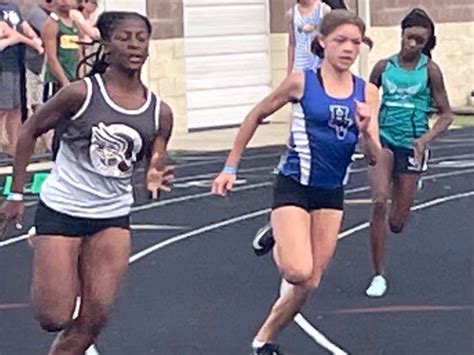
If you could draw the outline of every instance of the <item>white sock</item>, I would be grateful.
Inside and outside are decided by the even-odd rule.
[[[252,343],[252,348],[254,349],[258,349],[262,347],[267,343],[259,341],[255,339],[254,339]]]

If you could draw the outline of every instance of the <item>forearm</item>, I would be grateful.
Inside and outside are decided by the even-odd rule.
[[[378,138],[373,133],[367,132],[363,132],[361,136],[361,144],[364,155],[366,160],[369,165],[375,165],[376,163],[378,154],[381,148],[380,142]]]
[[[0,39],[0,51],[2,51],[6,48],[8,47],[16,44],[19,43],[19,40],[13,37],[8,37],[10,38],[6,38]]]
[[[453,120],[453,117],[452,112],[447,112],[442,114],[441,114],[435,123],[433,127],[420,137],[425,143],[428,143],[435,139],[436,137],[448,129],[448,127],[452,124]]]
[[[57,58],[58,57],[52,57],[47,59],[47,66],[51,73],[56,79],[61,86],[66,86],[70,83],[64,72]]]
[[[18,193],[23,193],[23,189],[25,184],[26,172],[26,168],[34,151],[34,149],[37,137],[33,135],[31,131],[26,128],[22,128],[19,135],[18,142],[16,148],[16,153],[14,158],[13,171],[13,179],[11,187],[11,191]]]
[[[264,117],[260,118],[255,110],[248,115],[242,124],[234,141],[232,149],[226,161],[227,166],[237,167],[239,164],[241,156],[244,150],[255,133],[256,130]]]
[[[288,60],[287,75],[291,74],[294,64],[294,47],[291,43],[288,47],[288,52],[287,54]]]

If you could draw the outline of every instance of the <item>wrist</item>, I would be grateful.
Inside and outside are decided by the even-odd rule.
[[[10,192],[7,196],[6,200],[8,201],[19,202],[23,202],[24,200],[24,195],[21,193],[14,192]]]
[[[232,165],[228,165],[226,164],[223,169],[222,171],[223,173],[236,175],[237,171],[237,167]]]

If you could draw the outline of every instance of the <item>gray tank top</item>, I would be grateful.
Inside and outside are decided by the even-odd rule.
[[[112,101],[107,92],[100,74],[93,77],[83,79],[87,86],[87,98],[75,116],[62,127],[57,127],[61,133],[61,143],[54,167],[42,187],[40,197],[45,204],[52,209],[71,216],[95,219],[121,217],[129,214],[133,200],[131,177],[135,166],[150,151],[155,134],[159,127],[159,119],[160,99],[148,90],[146,101],[143,106],[135,110],[124,109]]]

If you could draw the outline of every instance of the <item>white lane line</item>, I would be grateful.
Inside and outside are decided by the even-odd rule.
[[[188,201],[198,199],[204,197],[212,196],[212,192],[206,192],[204,193],[200,193],[191,195],[187,195],[175,198],[154,202],[149,203],[145,205],[136,206],[132,208],[132,212],[135,212],[147,210],[162,206],[166,206],[166,205]],[[232,192],[236,192],[248,190],[273,185],[273,182],[263,182],[261,183],[253,184],[245,186],[234,188],[233,187]]]
[[[319,345],[335,355],[347,355],[348,353],[341,348],[336,345],[323,334],[314,327],[310,322],[305,319],[301,313],[298,313],[294,318],[294,322],[311,338]]]
[[[175,236],[164,241],[156,244],[141,251],[135,254],[130,257],[129,262],[131,264],[158,250],[162,249],[167,246],[171,245],[183,240],[217,229],[221,228],[225,226],[240,222],[257,217],[263,215],[268,214],[272,210],[268,208],[266,209],[260,210],[249,213],[232,218],[216,223],[208,225],[202,227],[186,233]]]
[[[129,226],[131,230],[142,231],[163,231],[182,230],[187,229],[190,227],[173,225],[159,224],[133,224]]]
[[[128,262],[131,264],[159,250],[176,243],[204,233],[260,216],[268,213],[271,209],[263,209],[239,216],[208,225],[186,233],[175,236],[145,249],[131,256]],[[317,343],[324,348],[332,352],[333,354],[342,355],[347,353],[329,340],[315,328],[299,313],[295,318],[295,322]],[[474,190],[473,191],[446,196],[422,203],[412,207],[412,211],[416,211],[432,207],[450,201],[472,196],[474,196]],[[368,221],[339,234],[338,239],[344,238],[368,227]]]
[[[333,354],[341,355],[348,354],[346,352],[328,339],[320,332],[308,321],[300,313],[295,316],[294,320],[299,327],[318,344],[329,351]],[[416,205],[411,208],[411,211],[417,211],[429,208],[451,201],[463,198],[474,196],[474,191],[470,191],[461,193],[438,198]],[[338,239],[342,239],[368,228],[370,226],[369,222],[364,222],[343,232],[338,235]]]
[[[156,202],[153,205],[153,207],[149,207],[150,205],[137,206],[132,208],[132,212],[136,212],[170,204],[190,200],[196,199],[201,197],[213,195],[210,193],[201,193],[203,194],[189,195],[185,196],[174,199],[172,199]],[[426,181],[445,178],[453,176],[463,175],[473,173],[474,169],[465,170],[443,173],[425,176],[421,178],[422,181]],[[10,238],[4,241],[0,241],[0,248],[3,247],[20,242],[28,238],[28,234],[24,234],[16,237]],[[272,185],[272,182],[263,183],[241,187],[233,190],[235,192],[247,190],[260,187]],[[369,186],[365,186],[357,188],[351,189],[346,191],[346,195],[351,194],[362,192],[371,190]]]

